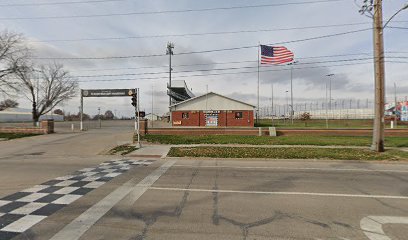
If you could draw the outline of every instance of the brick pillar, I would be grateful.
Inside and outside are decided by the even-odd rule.
[[[145,136],[148,132],[148,120],[146,119],[141,119],[140,122],[140,134],[141,136]]]
[[[54,133],[54,120],[52,119],[48,119],[50,120],[42,120],[40,123],[40,128],[44,130],[46,134]]]

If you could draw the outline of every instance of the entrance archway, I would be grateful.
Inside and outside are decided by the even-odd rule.
[[[137,134],[138,139],[137,143],[140,144],[140,132],[139,128],[140,124],[139,96],[139,87],[134,89],[81,89],[80,108],[80,130],[83,131],[84,129],[83,124],[83,120],[84,98],[97,97],[131,97],[131,103],[134,107],[135,113],[135,131]]]

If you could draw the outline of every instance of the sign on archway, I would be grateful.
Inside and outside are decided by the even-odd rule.
[[[83,130],[83,98],[90,97],[131,97],[132,101],[132,104],[135,108],[135,131],[137,132],[138,140],[138,144],[140,144],[140,134],[139,127],[140,123],[139,118],[140,114],[139,113],[139,89],[137,88],[135,89],[86,89],[88,90],[81,89],[81,93],[80,120],[80,128],[82,132]]]
[[[136,89],[94,89],[90,90],[81,90],[81,96],[84,97],[122,97],[131,96],[136,93]]]

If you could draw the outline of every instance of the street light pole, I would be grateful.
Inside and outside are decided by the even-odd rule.
[[[274,113],[274,95],[273,84],[271,84],[271,115],[272,125],[273,127]]]
[[[290,91],[286,91],[285,94],[286,101],[286,105],[285,118],[284,116],[285,120],[286,122],[286,114],[288,110],[289,112],[289,108],[288,93]]]
[[[293,97],[293,67],[296,62],[297,64],[297,61],[295,61],[289,64],[290,66],[291,64],[291,74],[290,85],[291,91],[290,89],[291,93],[291,106],[290,110],[291,110],[290,114],[291,120],[291,124],[293,125],[294,118]]]
[[[98,107],[98,114],[99,124],[99,128],[101,128],[101,120],[100,107]]]
[[[333,74],[329,74],[325,75],[329,78],[329,100],[328,97],[328,84],[326,80],[326,128],[329,128],[328,113],[328,109],[329,107],[331,111],[332,110],[331,107],[331,100],[332,102],[331,93],[331,77],[335,75]]]
[[[332,96],[331,92],[332,88],[332,82],[330,77],[329,79],[329,109],[332,110]]]
[[[327,130],[329,128],[328,117],[328,84],[326,80],[326,95],[325,99],[326,105],[325,103],[326,107],[326,115],[325,113],[326,117],[326,126]]]

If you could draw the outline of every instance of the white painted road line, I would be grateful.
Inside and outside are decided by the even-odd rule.
[[[342,172],[340,171],[348,172],[346,171],[355,172],[381,172],[400,173],[408,173],[408,170],[391,170],[377,169],[379,170],[373,169],[368,169],[346,168],[314,168],[306,167],[302,168],[296,167],[262,167],[248,166],[250,167],[242,166],[197,166],[178,164],[173,166],[173,167],[202,168],[216,168],[237,169],[260,169],[281,170],[307,170],[316,171],[314,170],[321,171],[337,171]]]
[[[136,182],[137,180],[133,178],[112,192],[103,199],[94,205],[75,219],[70,223],[64,227],[61,231],[54,235],[50,240],[64,240],[68,239],[73,240],[79,239],[84,233],[102,217],[114,206],[126,196],[131,192],[132,199],[135,201],[146,191],[148,190],[150,186],[172,166],[176,161],[168,161],[164,164],[138,183]]]
[[[370,216],[363,218],[360,222],[360,226],[361,228],[364,232],[367,237],[371,240],[390,240],[392,239],[387,236],[386,236],[382,228],[383,223],[384,224],[408,224],[408,217],[385,216]]]
[[[348,194],[326,193],[299,192],[274,192],[254,191],[250,191],[228,190],[224,190],[202,189],[198,189],[176,188],[172,188],[154,187],[150,187],[149,190],[173,191],[182,191],[199,192],[220,193],[224,193],[247,194],[253,194],[276,195],[295,195],[310,196],[333,197],[337,197],[360,198],[370,198],[372,199],[376,198],[385,199],[393,199],[408,200],[408,196],[399,196],[377,195],[370,195]]]

